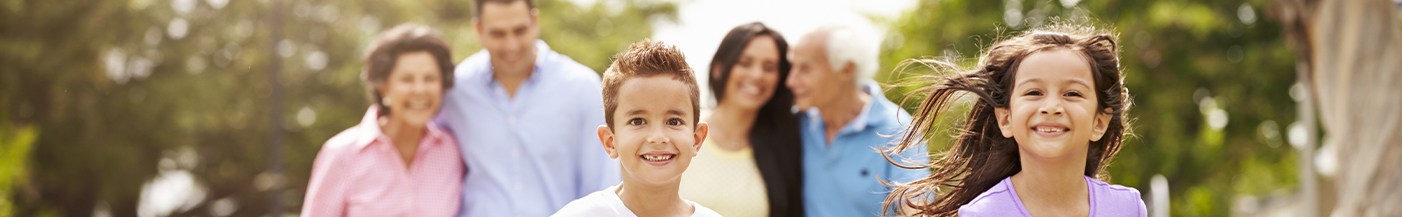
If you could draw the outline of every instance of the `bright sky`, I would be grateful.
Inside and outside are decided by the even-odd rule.
[[[679,3],[679,23],[662,23],[655,27],[653,39],[675,44],[684,52],[690,65],[699,73],[698,78],[702,86],[706,85],[706,76],[703,72],[708,70],[707,65],[725,34],[732,28],[738,25],[750,22],[759,21],[777,30],[792,44],[803,34],[821,25],[835,23],[865,22],[867,15],[894,18],[915,5],[916,0],[869,0],[855,1],[821,0],[684,0]],[[703,91],[703,99],[709,99],[709,91]],[[879,31],[871,35],[876,38],[883,38]],[[591,2],[593,0],[574,0]]]

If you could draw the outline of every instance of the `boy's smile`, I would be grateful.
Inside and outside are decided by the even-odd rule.
[[[692,105],[689,88],[686,84],[667,75],[659,76],[637,77],[624,81],[620,86],[618,94],[618,105],[614,118],[614,127],[601,126],[598,133],[609,156],[620,160],[624,182],[633,182],[646,185],[678,185],[681,176],[699,149],[707,129],[705,124],[693,123],[697,117]]]

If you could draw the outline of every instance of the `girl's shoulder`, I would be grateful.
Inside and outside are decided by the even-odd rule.
[[[1087,177],[1092,193],[1095,216],[1147,216],[1147,209],[1139,191],[1134,188],[1119,185],[1111,184],[1095,179]]]
[[[1011,186],[1011,182],[1008,177],[999,182],[994,186],[983,192],[968,203],[961,206],[958,211],[959,216],[1027,216],[1017,196],[1015,191]]]

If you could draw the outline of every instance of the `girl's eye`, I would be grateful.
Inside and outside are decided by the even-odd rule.
[[[672,118],[668,120],[667,119],[667,124],[671,126],[679,126],[683,125],[683,121],[679,118]]]
[[[643,125],[646,123],[643,119],[639,118],[634,118],[627,121],[628,125]]]
[[[1064,96],[1071,97],[1082,97],[1082,94],[1078,91],[1068,91],[1068,92],[1064,94]]]
[[[1039,90],[1030,90],[1025,93],[1024,94],[1024,95],[1031,96],[1041,96],[1043,95],[1041,91]]]

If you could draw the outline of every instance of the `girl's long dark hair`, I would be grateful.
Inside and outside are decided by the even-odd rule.
[[[804,216],[802,170],[801,140],[797,118],[790,110],[793,105],[794,95],[782,82],[787,79],[791,65],[787,59],[788,44],[779,33],[759,22],[752,22],[735,27],[724,38],[710,64],[709,85],[718,103],[726,96],[725,85],[730,77],[732,68],[737,62],[751,40],[759,36],[768,36],[773,39],[777,47],[779,56],[778,61],[779,78],[772,98],[761,107],[751,128],[748,140],[752,144],[755,161],[764,182],[769,203],[769,216]]]
[[[1041,30],[1033,30],[995,44],[983,54],[978,67],[948,76],[930,76],[937,84],[923,87],[911,94],[927,94],[900,144],[886,151],[888,161],[898,166],[910,169],[933,169],[932,175],[895,188],[885,199],[883,213],[902,206],[917,209],[913,215],[955,216],[958,209],[1005,178],[1020,172],[1021,168],[1017,144],[1013,139],[1002,137],[994,112],[995,108],[1008,108],[1014,77],[1021,61],[1032,53],[1054,49],[1068,49],[1082,55],[1090,66],[1098,101],[1097,111],[1112,116],[1103,138],[1089,143],[1085,175],[1108,181],[1105,168],[1122,146],[1122,139],[1128,132],[1125,114],[1131,104],[1127,90],[1123,85],[1115,36],[1093,28],[1064,25],[1053,25]],[[976,99],[955,137],[950,149],[939,154],[927,165],[906,165],[892,161],[890,155],[914,146],[923,145],[927,139],[941,139],[938,117],[945,114],[947,109],[965,94],[971,94]],[[939,71],[959,69],[950,63],[934,60],[907,60],[898,70],[917,64]]]

